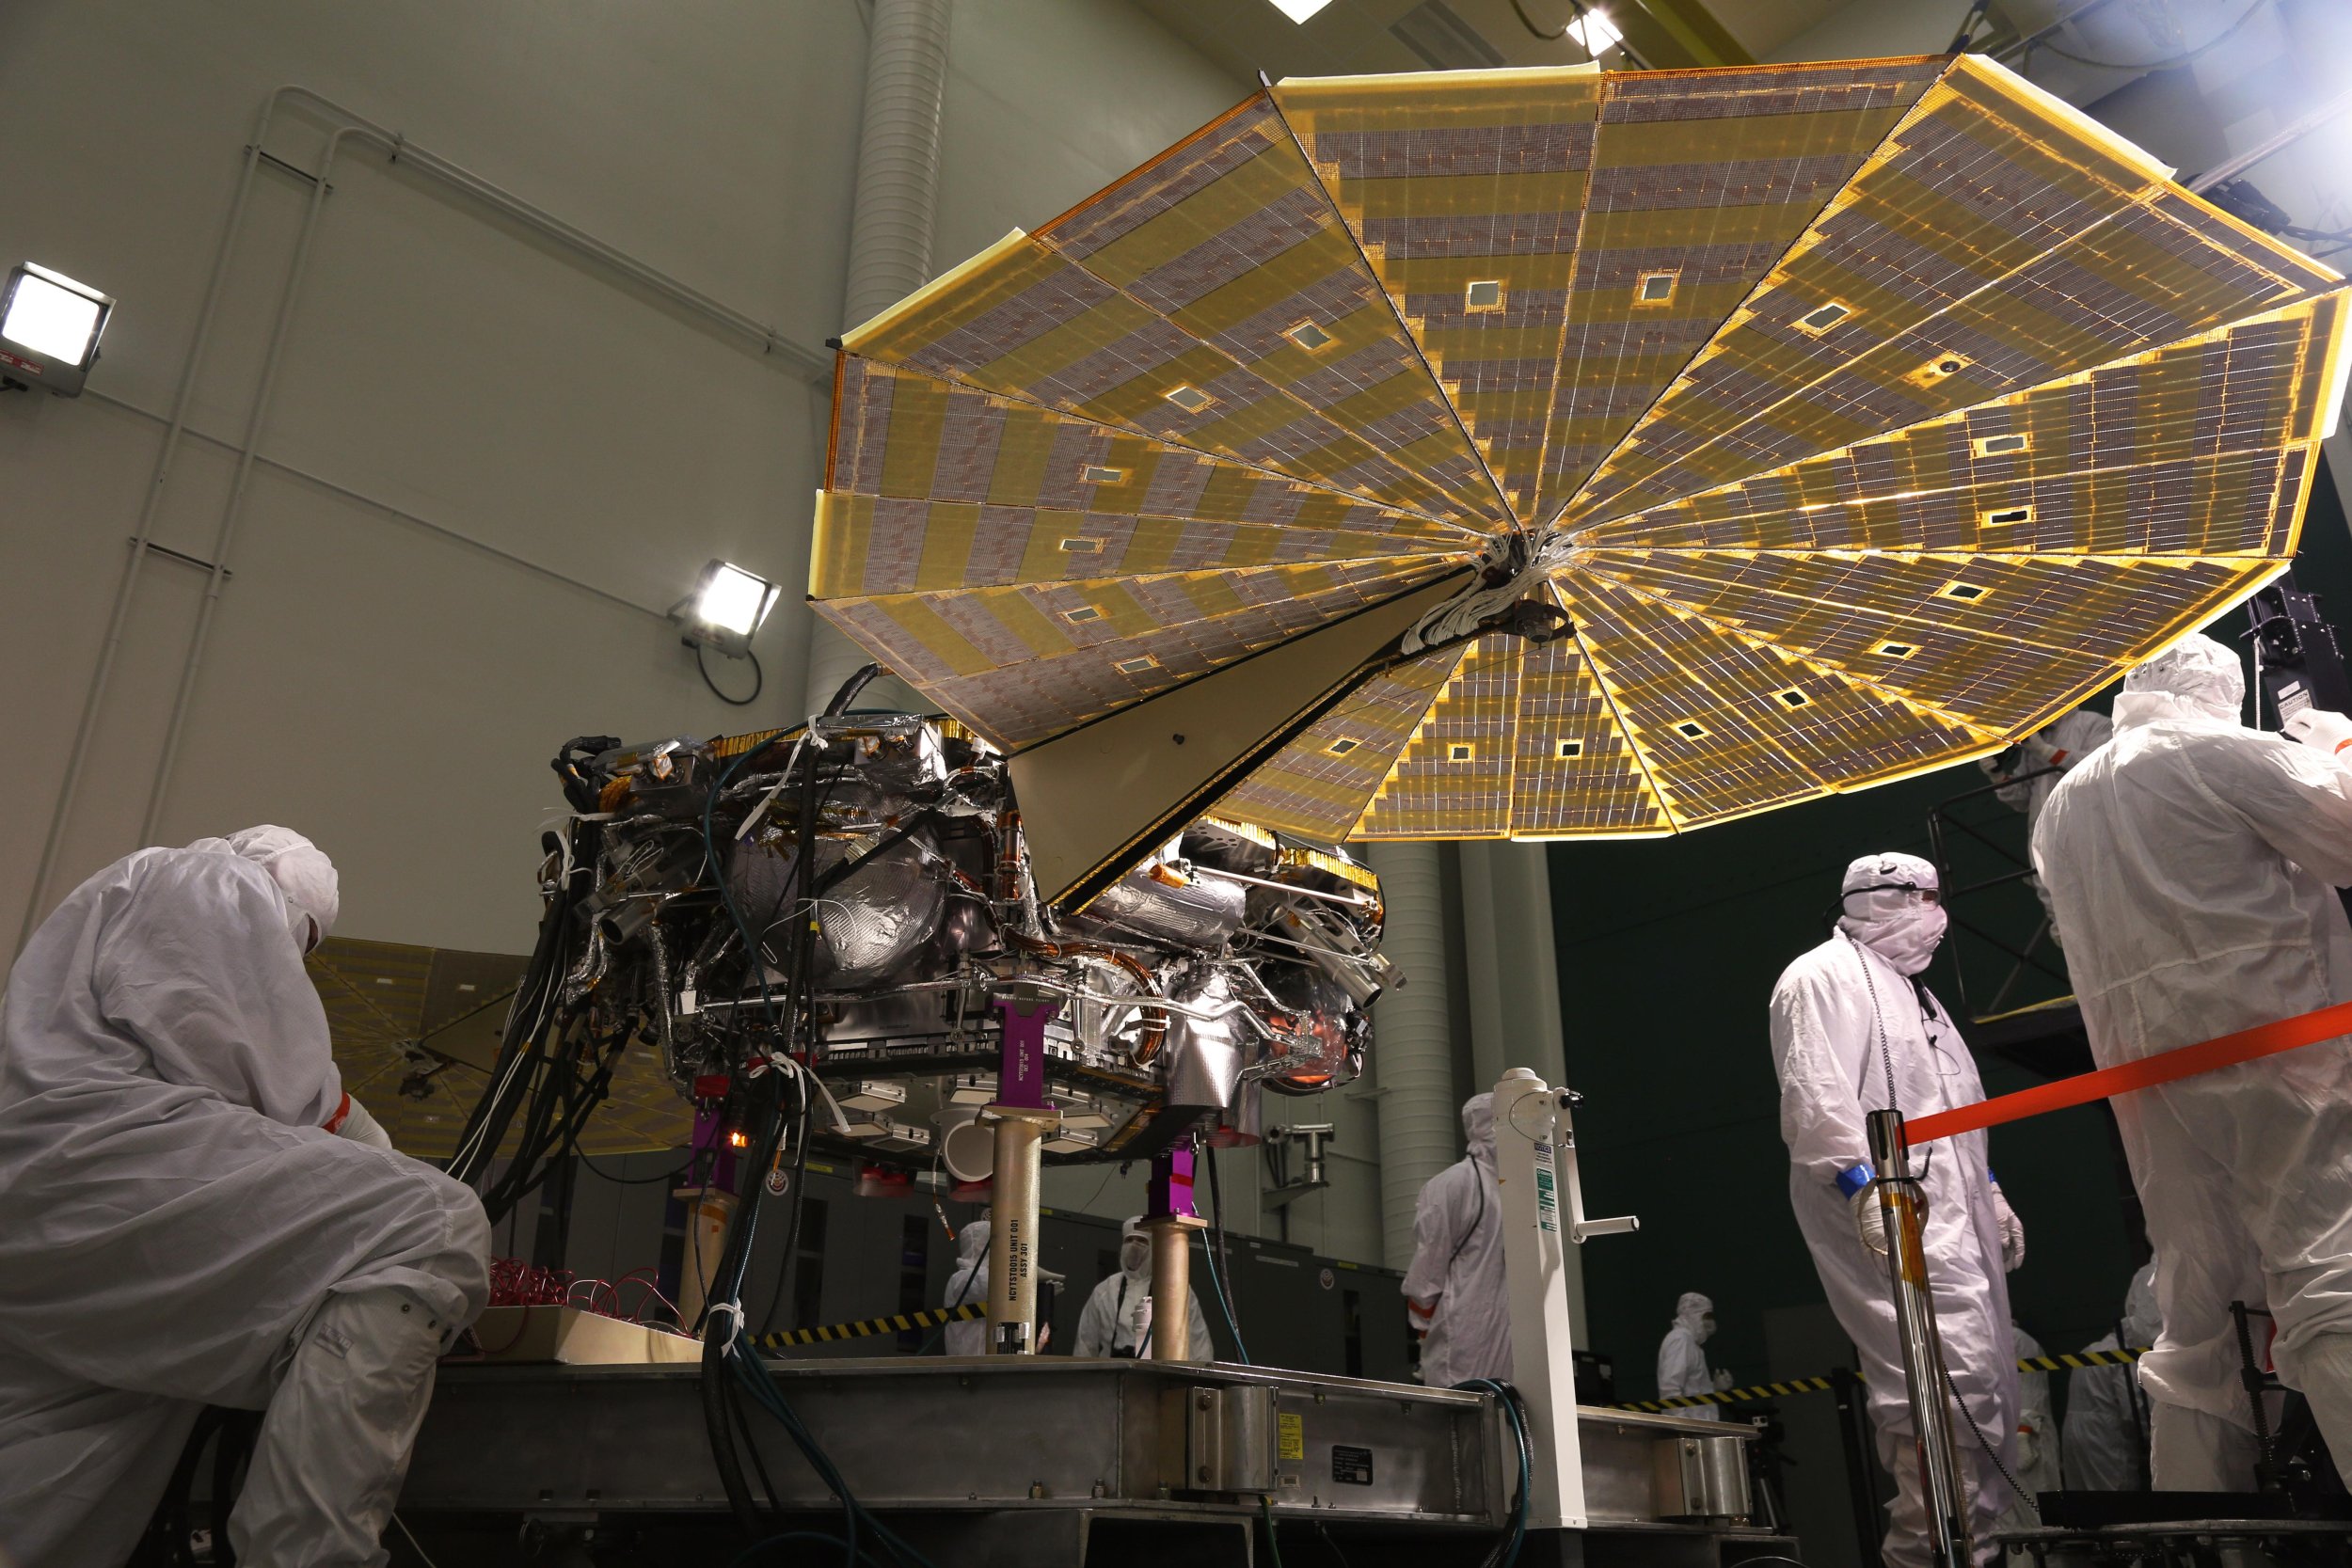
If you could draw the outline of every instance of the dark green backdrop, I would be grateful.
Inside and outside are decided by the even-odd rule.
[[[1891,847],[1927,855],[1930,808],[1984,782],[1973,765],[1671,839],[1553,846],[1549,864],[1570,1083],[1587,1097],[1577,1121],[1588,1212],[1639,1214],[1641,1232],[1589,1244],[1583,1259],[1592,1344],[1617,1358],[1621,1398],[1650,1397],[1654,1352],[1681,1291],[1699,1290],[1714,1298],[1721,1328],[1708,1357],[1746,1379],[1765,1370],[1764,1313],[1824,1300],[1790,1212],[1766,1023],[1766,1000],[1782,967],[1824,936],[1823,913],[1851,858]],[[2019,1321],[2050,1350],[2078,1348],[2101,1335],[2118,1312],[2133,1264],[2122,1177],[2104,1110],[2085,1107],[1993,1131],[1993,1164],[2027,1230],[2028,1260],[2010,1281]],[[2316,482],[2296,575],[2341,625],[2352,614],[2352,537],[2326,472]],[[2041,1080],[1979,1052],[1988,1091],[2002,1093]],[[1957,1016],[1947,944],[1927,977]],[[2024,818],[1995,810],[1976,812],[2022,846]],[[2000,917],[2024,936],[2032,920],[2013,900]],[[2234,643],[2246,622],[2234,611],[2211,629]]]

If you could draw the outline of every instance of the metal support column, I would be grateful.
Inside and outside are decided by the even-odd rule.
[[[1152,1262],[1151,1360],[1180,1363],[1190,1358],[1189,1331],[1191,1292],[1189,1268],[1191,1233],[1205,1227],[1197,1214],[1193,1196],[1196,1153],[1188,1141],[1153,1155],[1147,1188],[1144,1227],[1150,1238]]]
[[[1043,1071],[1045,1027],[1058,1007],[1055,1000],[1017,990],[993,999],[1003,1022],[997,1098],[981,1115],[993,1124],[994,1152],[991,1212],[987,1354],[1028,1354],[1037,1352],[1037,1275],[1040,1218],[1041,1143],[1059,1123],[1060,1112],[1045,1100]]]
[[[1947,1395],[1947,1377],[1926,1268],[1921,1220],[1924,1192],[1911,1170],[1903,1117],[1892,1109],[1867,1113],[1867,1129],[1877,1196],[1887,1232],[1889,1280],[1893,1294],[1931,1548],[1938,1568],[1970,1568],[1972,1559],[1970,1494],[1962,1474]]]

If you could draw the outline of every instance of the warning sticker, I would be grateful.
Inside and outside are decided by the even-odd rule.
[[[1305,1458],[1304,1415],[1293,1413],[1278,1414],[1278,1460],[1299,1461]]]
[[[1332,1449],[1332,1479],[1336,1482],[1369,1486],[1374,1483],[1374,1450],[1368,1448],[1336,1445]]]

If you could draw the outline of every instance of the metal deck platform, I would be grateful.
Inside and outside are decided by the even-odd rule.
[[[1192,1566],[1249,1563],[1269,1514],[1289,1540],[1312,1534],[1367,1568],[1407,1545],[1415,1562],[1476,1561],[1509,1521],[1517,1452],[1499,1403],[1487,1395],[1219,1364],[1199,1366],[1050,1356],[773,1362],[779,1386],[862,1503],[919,1544],[941,1568],[1018,1562],[1028,1568],[1181,1560]],[[732,1526],[707,1446],[693,1367],[445,1367],[403,1492],[401,1515],[424,1529],[530,1529],[576,1543],[637,1535],[641,1547],[612,1561],[677,1560],[641,1544],[684,1522]],[[1529,1546],[1521,1560],[1708,1568],[1790,1547],[1788,1541],[1748,1525],[1744,1426],[1586,1408],[1579,1412],[1591,1528]],[[775,1423],[754,1411],[751,1431],[785,1510],[819,1524],[837,1504]]]

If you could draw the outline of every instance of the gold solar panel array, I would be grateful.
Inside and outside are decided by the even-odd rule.
[[[1464,570],[1491,538],[1516,529],[1540,548],[1574,635],[1542,646],[1491,634],[1403,662],[1364,683],[1238,784],[1220,812],[1326,840],[1665,833],[1981,755],[2032,731],[2275,574],[2293,552],[2314,455],[2346,371],[2344,279],[2192,197],[2138,150],[1979,55],[1625,74],[1573,68],[1280,82],[1033,234],[1018,232],[847,336],[810,582],[817,609],[981,736],[1008,750],[1045,740]]]

